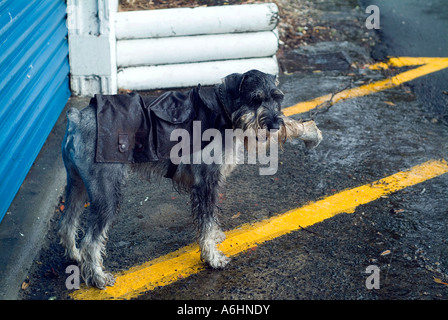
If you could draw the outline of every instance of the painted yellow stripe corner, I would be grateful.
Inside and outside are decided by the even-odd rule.
[[[260,222],[245,224],[236,229],[226,232],[227,239],[218,247],[228,256],[233,256],[264,242],[271,240],[288,233],[314,224],[344,212],[351,213],[359,206],[375,200],[381,197],[436,177],[448,173],[448,163],[444,160],[431,160],[407,170],[359,187],[343,191],[315,202]],[[169,254],[117,274],[115,285],[104,290],[99,290],[95,288],[83,288],[71,294],[74,299],[92,300],[97,299],[129,299],[137,296],[146,291],[151,290],[158,286],[164,286],[203,270],[204,266],[200,259],[199,249],[197,245],[192,244]]]
[[[364,96],[373,93],[389,89],[398,86],[403,83],[411,81],[417,78],[443,69],[448,68],[448,58],[430,58],[398,57],[388,59],[388,63],[380,63],[370,66],[371,69],[386,68],[390,66],[398,67],[411,66],[420,66],[418,67],[398,74],[393,77],[371,83],[358,87],[344,90],[334,95],[328,94],[306,102],[301,102],[295,105],[283,109],[283,113],[287,116],[307,112],[317,107],[325,102],[330,102],[333,104],[343,100]]]

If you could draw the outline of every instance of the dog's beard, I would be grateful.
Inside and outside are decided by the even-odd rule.
[[[268,148],[271,141],[272,141],[271,136],[272,132],[268,128],[267,123],[272,122],[277,122],[279,125],[279,129],[275,131],[275,135],[278,140],[277,142],[281,148],[286,141],[288,137],[287,133],[287,129],[283,120],[284,116],[279,111],[277,115],[272,116],[268,110],[264,108],[258,108],[256,112],[251,110],[244,112],[237,112],[232,115],[233,119],[234,129],[241,128],[244,132],[248,131],[255,135],[257,141],[266,142]],[[245,142],[245,146],[247,150],[247,146]],[[260,132],[261,129],[265,131]]]

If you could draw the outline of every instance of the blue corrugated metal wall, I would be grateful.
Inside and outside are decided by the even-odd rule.
[[[66,19],[66,4],[64,0],[0,0],[0,221],[4,216],[9,206],[67,101],[70,95],[69,84],[69,70]]]

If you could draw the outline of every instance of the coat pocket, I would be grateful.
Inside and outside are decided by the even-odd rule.
[[[151,112],[152,123],[152,127],[157,153],[158,159],[169,159],[172,147],[176,145],[179,141],[170,141],[170,137],[173,130],[178,129],[187,130],[191,138],[192,126],[192,122],[196,115],[192,100],[189,95],[178,92],[167,92],[154,101],[149,108]]]

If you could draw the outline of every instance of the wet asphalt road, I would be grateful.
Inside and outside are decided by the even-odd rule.
[[[448,283],[448,174],[441,176],[356,208],[354,214],[343,213],[307,228],[293,232],[234,257],[224,270],[207,270],[141,295],[138,299],[156,300],[161,299],[288,299],[448,299],[448,286],[435,282],[434,277]],[[441,87],[440,78],[447,75],[447,70],[431,74],[396,88],[362,97],[339,102],[325,112],[315,115],[315,119],[325,138],[317,149],[307,153],[300,141],[289,142],[279,154],[280,166],[275,176],[259,176],[257,166],[241,165],[229,180],[220,204],[222,229],[230,230],[244,223],[262,220],[346,189],[366,184],[432,159],[448,158],[448,128],[444,123],[444,97],[427,104],[435,95],[425,95],[424,91],[436,92]],[[120,271],[170,252],[195,241],[195,228],[191,222],[188,196],[174,191],[167,179],[150,185],[131,175],[120,215],[109,235],[105,267],[112,271]],[[280,76],[280,87],[286,93],[285,106],[341,90],[349,85],[355,86],[385,78],[385,73],[358,68],[352,69],[328,68],[321,72],[294,73]],[[55,236],[57,213],[45,247],[41,252],[29,277],[29,286],[22,293],[23,299],[68,299],[68,292],[65,287],[65,267],[71,263],[62,258],[62,251]],[[385,39],[396,39],[388,28],[398,29],[392,23],[394,16],[379,1],[382,17],[382,43],[378,53],[419,56],[405,51],[407,43],[404,39],[399,46],[385,45]],[[361,65],[369,60],[368,53],[330,44],[326,49],[331,55],[339,51],[349,55]],[[380,268],[380,289],[368,290],[365,284],[367,276],[365,270],[370,264]],[[412,43],[408,49],[425,46],[424,56],[448,56],[447,51],[431,51],[429,45]],[[440,10],[426,10],[421,13],[431,21]],[[308,118],[307,113],[293,118]],[[433,1],[433,5],[441,5],[443,1]],[[446,15],[439,18],[446,23]]]
[[[391,1],[385,0],[362,0],[361,2],[364,6],[375,5],[379,7],[381,15],[380,24],[381,29],[379,33],[382,41],[374,48],[372,55],[376,58],[381,58],[388,56],[431,57],[448,57],[448,13],[446,1],[442,0],[421,1],[415,0],[402,1],[398,0]],[[448,124],[448,94],[444,94],[448,89],[448,70],[444,70],[427,78],[417,79],[410,85],[419,102],[423,105],[427,111],[441,120]]]

